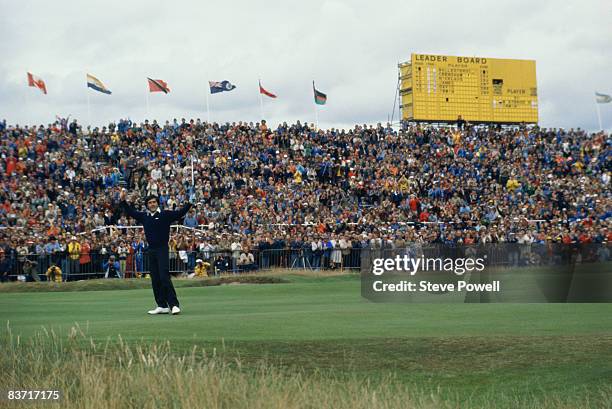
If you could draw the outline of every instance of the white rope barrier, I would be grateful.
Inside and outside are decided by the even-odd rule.
[[[101,226],[86,232],[76,233],[79,235],[89,234],[106,230],[125,230],[130,229],[139,230],[144,228],[142,226],[126,225],[110,225],[108,226]],[[404,226],[406,225],[427,224],[436,224],[440,225],[451,224],[457,224],[462,222],[444,222],[438,221],[432,222],[426,221],[428,222],[392,222],[378,223],[378,225],[385,225],[387,226],[396,224]],[[212,228],[204,229],[181,225],[171,225],[171,228],[175,229],[176,233],[180,229],[190,230],[197,233],[206,234],[215,228],[221,227],[221,225],[216,225]],[[255,224],[258,226],[271,226],[282,227],[301,226],[308,227],[317,226],[319,223],[270,223],[268,224]],[[537,223],[548,222],[544,219],[525,219],[524,221],[531,223]],[[365,223],[350,222],[345,224],[353,226],[365,225]],[[228,227],[230,226],[224,223],[223,227]],[[519,221],[521,220],[515,219],[512,221]],[[579,222],[581,220],[575,220]]]

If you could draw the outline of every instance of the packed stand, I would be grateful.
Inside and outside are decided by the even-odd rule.
[[[435,127],[405,123],[399,131],[388,126],[357,126],[349,130],[317,130],[310,124],[281,124],[273,130],[264,123],[208,124],[199,120],[135,123],[127,119],[100,129],[84,127],[73,120],[61,118],[51,125],[32,127],[0,123],[0,227],[0,279],[5,280],[10,275],[28,275],[30,270],[58,281],[55,267],[61,271],[59,280],[91,275],[124,277],[146,273],[144,235],[118,207],[120,189],[126,188],[135,203],[151,193],[159,196],[163,208],[178,208],[194,189],[200,204],[186,216],[183,227],[174,229],[171,241],[171,270],[194,273],[196,264],[210,272],[253,270],[275,266],[324,268],[359,267],[359,249],[365,247],[403,247],[410,243],[604,243],[612,240],[610,181],[612,145],[609,134],[571,130],[516,127],[512,128],[464,126]]]

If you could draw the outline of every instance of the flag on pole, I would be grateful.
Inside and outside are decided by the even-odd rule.
[[[220,82],[216,81],[209,81],[210,92],[211,94],[218,93],[226,91],[230,91],[236,88],[237,87],[229,82],[229,81],[225,80]]]
[[[87,74],[87,87],[91,88],[99,92],[110,95],[112,92],[107,88],[104,85],[101,81],[92,75],[91,74]]]
[[[612,96],[611,96],[607,94],[598,93],[596,92],[595,94],[596,98],[596,102],[601,104],[608,103],[612,102]]]
[[[27,74],[28,84],[31,87],[35,87],[41,90],[42,93],[46,95],[47,94],[46,85],[44,81],[40,78],[28,72]]]
[[[263,88],[260,81],[259,82],[259,88],[260,94],[262,94],[272,98],[276,98],[278,97],[274,94],[270,92]]]
[[[323,105],[326,104],[327,98],[326,94],[323,93],[319,91],[315,88],[315,84],[313,80],[314,101],[315,103],[319,105]]]
[[[148,79],[149,91],[152,92],[162,92],[166,94],[170,92],[170,89],[165,81],[157,79],[146,78]]]

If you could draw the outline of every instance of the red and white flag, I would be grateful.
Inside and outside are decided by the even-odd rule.
[[[277,98],[278,97],[274,94],[268,91],[262,87],[261,82],[259,82],[260,95],[261,94],[263,94],[269,97],[273,98]]]
[[[32,74],[28,72],[27,74],[28,84],[31,87],[35,87],[39,89],[45,94],[47,94],[46,85],[44,81],[41,78],[37,77]]]

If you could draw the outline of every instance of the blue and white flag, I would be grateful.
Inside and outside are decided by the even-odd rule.
[[[227,91],[231,91],[237,87],[229,82],[230,81],[225,80],[220,82],[216,81],[209,81],[210,90],[211,94]]]
[[[612,96],[605,94],[595,92],[596,100],[596,102],[601,104],[605,103],[609,103],[612,102]]]
[[[87,82],[87,87],[91,88],[99,92],[104,93],[110,95],[111,91],[107,88],[105,86],[101,81],[92,75],[90,74],[86,74]]]

